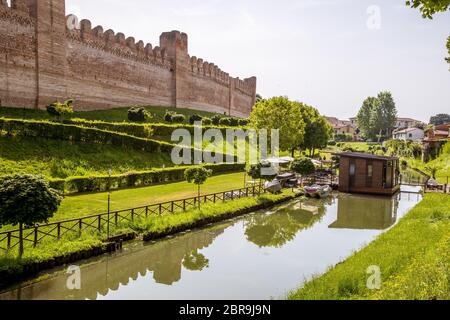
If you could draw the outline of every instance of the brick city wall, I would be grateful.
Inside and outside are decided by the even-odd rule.
[[[83,20],[77,25],[73,16],[65,16],[65,0],[11,0],[11,6],[4,0],[0,0],[0,105],[41,109],[57,99],[75,98],[77,110],[93,110],[135,105],[173,106],[229,114],[237,116],[248,116],[255,102],[256,88],[256,78],[241,79],[232,77],[213,64],[196,57],[188,56],[188,35],[175,31],[161,34],[159,46],[155,47],[111,30],[104,30],[102,26],[92,27],[90,20]],[[76,28],[67,28],[73,24]]]

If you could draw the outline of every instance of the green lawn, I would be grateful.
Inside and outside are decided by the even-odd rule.
[[[79,112],[74,112],[73,118],[79,118],[89,120],[97,120],[109,122],[128,122],[127,112],[129,108],[118,108],[106,110]],[[10,118],[42,120],[51,118],[45,110],[40,110],[17,108],[0,107],[0,117]],[[149,123],[164,123],[164,117],[166,110],[173,111],[185,115],[188,122],[190,115],[197,114],[207,117],[212,117],[217,113],[213,113],[189,109],[149,106],[145,109],[153,115],[153,119],[149,120]]]
[[[197,186],[185,182],[181,182],[140,188],[128,189],[113,191],[111,195],[111,209],[116,210],[127,209],[151,204],[192,197],[197,196]],[[107,193],[93,193],[91,194],[82,194],[65,197],[58,211],[50,221],[55,221],[86,216],[107,212]],[[202,188],[202,194],[207,194],[231,190],[244,187],[244,173],[235,173],[211,177]],[[11,229],[11,226],[6,226],[1,230]]]
[[[450,232],[450,196],[442,194],[426,194],[425,199],[412,210],[392,229],[379,237],[375,241],[340,264],[332,268],[325,274],[309,282],[302,288],[290,294],[289,299],[309,300],[362,299],[418,299],[422,300],[435,299],[450,299]],[[368,278],[367,269],[371,266],[380,266],[382,282],[380,290],[368,290],[367,285]]]
[[[76,176],[108,175],[108,169],[112,169],[114,174],[122,174],[133,171],[143,171],[172,166],[172,162],[169,154],[151,153],[116,147],[110,145],[90,144],[72,144],[67,141],[42,139],[44,138],[12,137],[0,136],[0,176],[17,173],[42,174],[48,178],[66,178]]]

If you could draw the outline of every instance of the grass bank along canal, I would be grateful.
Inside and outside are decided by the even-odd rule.
[[[265,210],[199,230],[189,232],[143,245],[137,242],[125,248],[123,252],[92,259],[81,264],[81,290],[71,290],[67,288],[68,275],[65,270],[57,269],[1,294],[0,299],[218,299],[256,299],[285,298],[287,293],[311,277],[325,272],[327,268],[340,262],[390,228],[421,200],[421,195],[401,193],[391,198],[341,194],[327,200],[295,200],[270,210]]]

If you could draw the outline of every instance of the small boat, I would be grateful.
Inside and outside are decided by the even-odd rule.
[[[265,187],[264,185],[265,190],[266,190],[271,193],[274,194],[278,193],[282,191],[282,186],[280,182],[281,181],[275,180],[271,182],[266,182]]]
[[[329,186],[325,186],[313,185],[312,186],[308,186],[304,188],[305,192],[308,196],[321,199],[326,198],[331,194],[332,190],[333,189]]]

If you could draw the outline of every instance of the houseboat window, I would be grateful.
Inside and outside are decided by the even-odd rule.
[[[373,176],[373,165],[370,164],[369,166],[368,164],[367,173],[368,178],[372,178]]]
[[[356,174],[356,164],[352,163],[351,165],[350,163],[350,175],[353,176]]]

